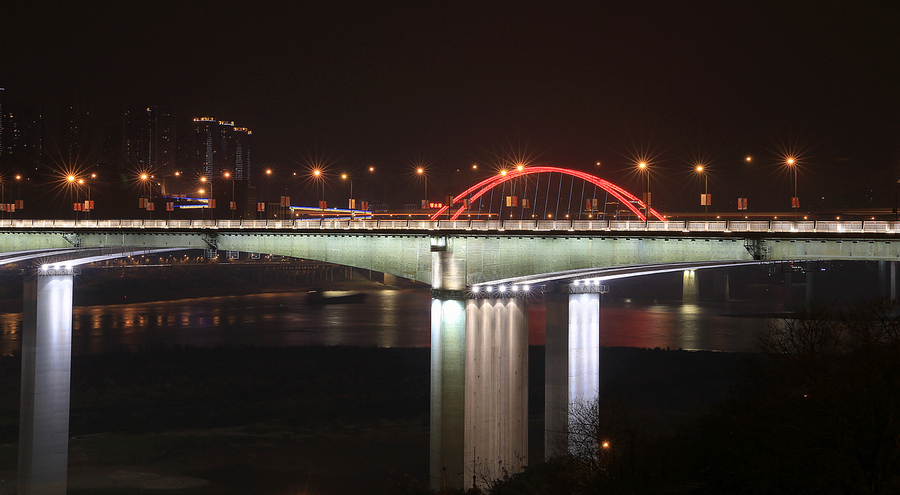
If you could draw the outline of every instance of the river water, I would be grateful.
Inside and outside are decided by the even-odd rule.
[[[77,356],[124,350],[135,351],[148,348],[179,346],[250,346],[339,345],[385,347],[428,347],[430,343],[430,293],[427,289],[371,291],[363,303],[314,307],[305,304],[302,293],[271,293],[229,297],[218,297],[132,304],[74,307],[73,334],[73,351]],[[765,316],[784,309],[771,302],[702,302],[698,303],[660,302],[603,296],[601,307],[601,345],[651,348],[698,349],[734,352],[752,350],[769,319]],[[21,348],[22,313],[0,314],[0,356],[15,353]],[[535,303],[530,311],[530,343],[543,344],[543,306]]]

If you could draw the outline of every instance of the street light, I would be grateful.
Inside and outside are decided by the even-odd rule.
[[[314,181],[321,181],[321,195],[319,201],[319,207],[324,210],[325,209],[324,198],[324,181],[323,174],[322,170],[318,169],[313,169],[312,173]]]
[[[745,156],[745,162],[746,166],[742,167],[741,172],[741,185],[740,187],[741,195],[738,199],[738,211],[744,211],[748,210],[746,193],[747,181],[747,172],[753,160],[752,156]]]
[[[16,200],[16,209],[22,209],[24,206],[24,202],[21,197],[21,187],[22,175],[18,174],[15,177],[17,187]]]
[[[150,177],[148,173],[141,173],[139,177],[140,181],[142,181],[147,189],[147,195],[144,201],[141,202],[148,213],[148,219],[152,219],[151,201],[152,191],[152,187],[150,183]]]
[[[703,176],[705,185],[704,189],[704,193],[701,197],[701,205],[704,206],[705,212],[704,220],[707,224],[708,229],[708,207],[711,201],[710,195],[708,193],[708,174],[706,173],[704,165],[699,164],[695,166],[695,171]]]
[[[645,212],[646,216],[645,221],[647,226],[649,226],[651,203],[650,180],[650,173],[649,166],[647,162],[642,161],[637,164],[638,168],[641,172],[645,173],[647,177],[647,181],[645,203]]]
[[[424,194],[423,205],[427,206],[427,176],[423,167],[419,167],[416,169],[416,173],[421,176],[422,176],[424,185]]]
[[[213,181],[205,176],[200,176],[200,182],[206,184],[208,181],[209,185],[209,189],[208,200],[207,205],[210,210],[211,215],[209,219],[214,220],[214,215],[215,201],[213,197]]]
[[[234,220],[235,211],[236,207],[235,196],[234,191],[235,193],[235,182],[231,175],[230,171],[225,171],[222,176],[226,179],[230,179],[232,184],[232,191],[229,208],[231,209],[232,220]]]
[[[797,169],[797,165],[796,161],[794,157],[786,157],[785,163],[788,167],[792,169],[793,173],[793,195],[791,199],[791,204],[794,211],[794,220],[796,223],[798,212],[799,204],[799,200],[797,191],[798,185]]]
[[[354,210],[353,187],[352,181],[349,177],[347,173],[341,173],[341,179],[348,182],[350,190],[350,195],[348,201],[348,208],[352,210],[353,208]]]
[[[75,197],[74,188],[77,180],[75,176],[70,174],[66,176],[67,185],[70,193],[70,201],[74,207]],[[73,208],[73,216],[77,221],[77,209]]]

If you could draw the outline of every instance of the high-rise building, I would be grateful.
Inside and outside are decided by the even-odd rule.
[[[215,171],[214,163],[216,147],[215,146],[218,140],[219,132],[219,125],[217,120],[211,117],[202,117],[193,119],[194,124],[193,128],[191,148],[191,158],[192,164],[199,174],[212,178]]]
[[[210,117],[193,118],[194,124],[190,156],[192,164],[199,174],[209,177],[218,177],[227,171],[232,174],[234,179],[246,181],[250,179],[251,166],[250,155],[251,144],[250,139],[252,132],[244,127],[236,127],[233,121],[220,121]]]
[[[4,171],[14,170],[18,172],[38,171],[42,172],[45,125],[43,113],[38,107],[3,105],[0,109],[0,150],[0,167]]]
[[[171,171],[176,169],[176,128],[174,114],[169,105],[153,105],[134,109],[126,109],[123,117],[122,149],[127,167],[134,171],[142,170],[147,171]]]
[[[235,139],[235,157],[234,172],[236,180],[242,180],[249,181],[251,178],[251,157],[250,153],[252,132],[244,127],[234,127]]]

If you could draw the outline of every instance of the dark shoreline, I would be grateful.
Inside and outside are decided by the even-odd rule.
[[[92,450],[81,444],[97,444],[96,435],[110,439],[107,448],[115,448],[114,437],[127,443],[139,438],[175,455],[180,447],[211,459],[194,440],[183,444],[171,436],[188,431],[205,432],[221,440],[217,432],[238,430],[249,451],[266,450],[274,435],[282,440],[270,448],[283,449],[286,456],[298,455],[311,465],[282,467],[278,473],[268,473],[259,465],[204,467],[203,474],[170,466],[168,471],[209,481],[207,486],[178,493],[238,493],[264,478],[278,479],[286,485],[265,493],[277,493],[299,482],[312,482],[321,493],[349,493],[391,485],[393,476],[426,485],[430,348],[313,347],[226,347],[159,349],[73,357],[71,418],[72,452],[82,452],[82,458],[69,460],[74,473],[106,472],[105,449]],[[746,354],[699,351],[675,351],[626,348],[601,349],[601,397],[622,402],[633,416],[657,432],[673,432],[686,422],[703,415],[730,392]],[[19,357],[0,357],[0,441],[0,480],[15,475],[18,410]],[[529,355],[530,458],[533,462],[543,457],[543,346],[532,346]],[[345,477],[325,473],[340,473],[339,467],[328,463],[359,462],[358,452],[379,451],[380,445],[387,449],[370,460],[364,486],[348,486]],[[348,449],[305,458],[304,444],[320,449],[336,440]],[[389,448],[377,432],[397,427],[396,442]],[[246,480],[235,479],[235,470],[246,469]],[[157,451],[154,458],[160,463],[171,455]],[[230,457],[220,461],[227,464],[235,460]]]

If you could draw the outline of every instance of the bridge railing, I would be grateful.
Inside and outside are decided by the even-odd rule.
[[[662,232],[833,233],[863,233],[886,234],[900,233],[900,222],[873,220],[869,221],[775,220],[654,221],[647,222],[626,220],[474,220],[352,219],[253,220],[198,220],[130,219],[68,220],[54,219],[0,219],[0,229],[92,229],[191,229],[196,230],[213,229],[284,230],[459,230],[480,231],[597,231]]]

